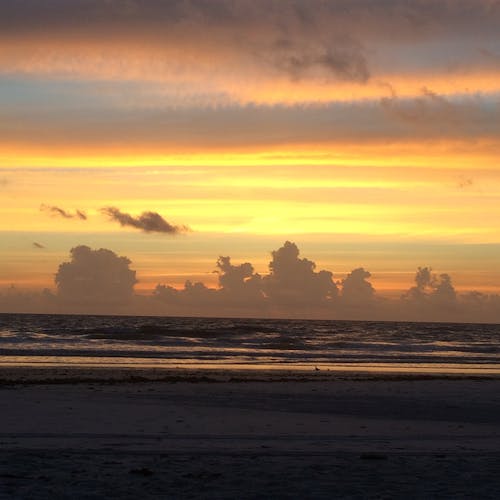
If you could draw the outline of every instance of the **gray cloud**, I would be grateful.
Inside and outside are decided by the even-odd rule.
[[[126,2],[113,0],[73,0],[70,4],[65,0],[54,0],[42,2],[38,0],[24,0],[20,2],[2,2],[0,26],[2,32],[7,33],[59,32],[64,31],[76,33],[89,32],[95,34],[138,34],[146,25],[155,35],[180,23],[195,32],[196,28],[216,26],[237,31],[242,28],[257,30],[259,25],[271,25],[281,32],[312,32],[317,31],[319,38],[328,33],[327,27],[334,31],[343,26],[350,30],[369,34],[374,33],[384,37],[426,35],[436,32],[467,32],[475,28],[498,34],[497,28],[500,17],[500,3],[496,0],[462,0],[431,2],[427,0],[413,0],[407,3],[396,0],[287,0],[168,0],[131,0]]]
[[[45,247],[45,246],[37,242],[33,242],[33,247],[37,248],[38,249],[44,249]]]
[[[342,282],[342,287],[340,296],[344,306],[351,307],[364,308],[372,306],[374,304],[375,294],[375,290],[372,285],[368,280],[371,276],[371,273],[362,268],[357,268],[350,272]]]
[[[24,56],[28,65],[41,54],[28,48],[29,44],[47,43],[55,53],[48,55],[45,63],[48,67],[58,59],[70,58],[88,42],[97,49],[97,67],[107,58],[119,68],[131,61],[126,47],[142,48],[151,55],[146,64],[134,73],[135,78],[171,75],[188,67],[199,71],[205,65],[218,67],[216,73],[233,72],[236,65],[261,75],[269,71],[285,73],[293,79],[339,79],[362,83],[367,81],[375,70],[379,53],[398,44],[441,41],[458,41],[483,45],[489,40],[494,48],[500,22],[500,3],[495,0],[464,0],[432,2],[425,0],[406,2],[395,0],[233,0],[130,0],[126,2],[111,0],[54,0],[43,2],[36,0],[24,0],[20,2],[3,2],[0,11],[0,37],[10,42],[22,41],[17,45],[18,55],[13,57],[15,64],[7,57],[14,71],[23,71],[27,66],[19,63]],[[78,72],[78,63],[70,62],[53,70],[56,74]],[[64,53],[59,57],[57,51],[73,44],[78,50]],[[477,46],[473,59],[469,54],[464,59],[477,64]],[[441,56],[441,65],[448,65],[448,51]],[[180,45],[187,57],[177,57]],[[82,64],[89,54],[84,52],[82,58],[75,57]],[[483,62],[493,59],[483,54]],[[31,70],[40,70],[41,63]],[[102,71],[103,79],[110,74]]]
[[[125,303],[133,297],[134,286],[137,281],[135,272],[129,268],[131,261],[125,257],[120,257],[110,250],[106,249],[93,250],[87,246],[81,245],[70,250],[70,261],[62,263],[59,267],[55,279],[59,298],[64,302],[78,306],[87,306],[92,304],[99,307],[108,304],[120,304]]]
[[[363,83],[367,82],[370,76],[367,61],[360,44],[346,40],[339,40],[329,45],[320,45],[309,47],[303,43],[295,44],[281,39],[272,52],[272,64],[279,70],[286,72],[294,80],[300,80],[314,75],[315,70],[323,70],[323,74],[326,80],[331,76],[339,79]]]
[[[472,96],[455,101],[448,100],[448,105],[426,95],[421,95],[415,100],[389,96],[384,102],[335,103],[319,106],[254,106],[246,107],[232,106],[217,108],[142,109],[132,112],[104,105],[97,113],[98,125],[92,124],[85,117],[66,112],[68,108],[54,108],[50,113],[40,110],[33,122],[25,122],[22,127],[4,129],[2,138],[18,142],[29,136],[36,136],[40,127],[44,128],[45,136],[39,140],[51,148],[57,148],[61,137],[69,127],[74,132],[76,141],[83,147],[106,147],[107,143],[124,141],[130,147],[147,145],[153,149],[169,148],[181,150],[192,146],[194,138],[198,147],[210,148],[304,144],[333,144],[348,141],[379,141],[428,138],[432,139],[453,138],[468,141],[472,139],[497,137],[500,132],[499,106],[493,97]],[[18,113],[5,113],[2,124],[16,119]],[[189,123],[188,127],[180,127],[179,123]]]
[[[118,222],[121,226],[139,229],[147,233],[154,232],[174,235],[189,231],[188,226],[179,226],[173,225],[166,221],[162,216],[155,212],[147,211],[136,217],[121,211],[115,207],[105,207],[100,210],[104,215],[108,216],[110,220]]]
[[[394,92],[391,97],[381,99],[381,106],[388,114],[404,122],[419,125],[431,126],[432,125],[442,126],[443,124],[450,125],[456,125],[461,121],[465,119],[466,115],[459,106],[453,104],[445,98],[428,89],[424,86],[421,91],[421,96],[413,99],[399,99]]]
[[[251,307],[262,306],[264,296],[261,276],[255,273],[252,265],[249,262],[238,265],[232,265],[230,257],[220,256],[216,264],[219,277],[219,285],[221,293],[225,296],[226,301],[239,303]]]
[[[66,219],[72,219],[87,220],[87,216],[83,211],[79,210],[75,210],[75,213],[71,213],[59,207],[42,204],[40,207],[40,211],[45,211],[55,216],[59,216]]]
[[[430,320],[451,320],[460,317],[459,303],[457,294],[452,283],[451,277],[447,273],[437,274],[432,272],[432,268],[428,267],[419,267],[415,276],[415,286],[410,288],[402,297],[402,303],[407,315],[417,317],[424,317]]]
[[[77,0],[70,5],[61,0],[52,0],[49,4],[28,0],[21,4],[1,6],[3,11],[0,17],[0,34],[10,39],[25,34],[25,39],[56,40],[66,39],[70,41],[90,39],[105,45],[117,39],[127,43],[138,41],[164,50],[180,44],[189,51],[194,50],[211,54],[211,58],[226,57],[230,54],[233,61],[241,59],[243,64],[260,65],[264,63],[275,71],[284,72],[294,79],[313,78],[325,79],[336,78],[363,83],[369,79],[369,71],[364,48],[353,34],[353,22],[346,24],[345,6],[337,6],[317,0],[308,1],[240,0],[236,2],[225,0],[202,1],[198,0],[185,0],[164,2],[157,0],[135,0],[127,3],[95,0]]]
[[[187,280],[182,290],[163,284],[158,285],[151,296],[135,295],[136,272],[130,269],[131,260],[107,249],[94,250],[81,244],[70,251],[70,259],[59,266],[56,276],[57,295],[45,289],[42,293],[24,292],[14,286],[0,294],[0,312],[78,312],[112,314],[160,314],[222,316],[296,317],[421,321],[453,321],[500,322],[500,295],[473,291],[459,294],[454,287],[450,275],[434,273],[430,267],[419,267],[415,275],[415,284],[398,300],[384,298],[378,295],[369,280],[371,274],[363,268],[354,269],[339,283],[334,283],[332,273],[324,270],[317,272],[315,262],[301,257],[297,245],[288,241],[278,249],[273,251],[268,274],[262,276],[256,273],[251,263],[233,264],[230,257],[220,256],[215,265],[219,278],[218,288],[209,288],[204,283]]]
[[[281,305],[289,306],[294,304],[309,305],[325,305],[333,300],[338,295],[338,289],[332,278],[332,273],[324,270],[315,272],[316,263],[305,258],[299,258],[299,249],[294,243],[287,241],[282,247],[272,253],[272,260],[269,264],[270,274],[264,277],[264,289],[271,302]]]

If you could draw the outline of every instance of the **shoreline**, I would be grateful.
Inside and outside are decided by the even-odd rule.
[[[387,381],[406,381],[439,380],[462,381],[473,380],[496,381],[500,380],[500,373],[467,372],[388,370],[369,370],[357,367],[349,370],[337,369],[286,369],[281,367],[254,369],[235,367],[228,368],[198,367],[151,367],[85,366],[39,366],[35,365],[23,366],[10,366],[0,365],[0,386],[18,385],[53,384],[118,384],[141,383],[177,383],[182,382],[203,383],[298,382]]]

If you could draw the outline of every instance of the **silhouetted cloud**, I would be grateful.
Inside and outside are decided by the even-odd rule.
[[[332,273],[324,270],[315,273],[316,264],[305,258],[299,259],[299,250],[296,244],[287,240],[282,247],[272,253],[272,260],[269,264],[270,274],[264,277],[264,291],[271,301],[279,305],[292,306],[299,304],[306,305],[324,305],[333,300],[338,295],[338,289],[332,278]]]
[[[350,272],[342,282],[341,297],[344,306],[365,308],[372,305],[375,298],[375,291],[371,283],[366,280],[371,277],[371,273],[362,268],[357,268]]]
[[[81,305],[93,304],[100,308],[104,305],[125,303],[132,297],[136,281],[136,272],[128,268],[131,262],[128,258],[117,256],[113,251],[106,249],[93,250],[87,246],[81,245],[70,250],[70,261],[62,263],[59,267],[55,279],[59,298],[72,304]]]
[[[429,320],[436,319],[449,319],[458,313],[458,305],[457,294],[452,283],[451,277],[447,273],[437,274],[433,273],[431,267],[419,267],[415,276],[415,286],[411,288],[403,295],[402,300],[409,314],[414,314],[418,317],[424,317]]]
[[[66,219],[74,219],[87,220],[87,216],[83,211],[79,210],[75,210],[75,213],[71,213],[59,207],[55,206],[47,205],[43,204],[39,207],[41,211],[45,211],[55,216],[59,216]]]
[[[45,247],[45,246],[37,242],[33,242],[33,246],[36,248],[40,249],[44,249]]]
[[[187,281],[182,289],[177,289],[166,284],[158,284],[151,296],[135,295],[136,272],[130,269],[131,260],[106,249],[93,250],[84,244],[73,248],[70,253],[70,261],[60,264],[55,278],[57,295],[48,290],[39,293],[23,291],[15,286],[0,292],[0,312],[75,312],[121,314],[156,314],[218,316],[298,317],[376,320],[500,322],[500,295],[476,292],[456,293],[450,275],[434,273],[430,267],[419,267],[415,275],[415,284],[398,300],[379,297],[369,280],[371,274],[362,267],[354,269],[340,283],[340,293],[329,271],[315,271],[316,263],[306,258],[301,258],[297,244],[287,241],[284,245],[273,252],[268,275],[256,274],[251,263],[233,264],[230,257],[222,256],[215,262],[219,279],[218,288],[211,288],[200,282]]]
[[[264,297],[262,286],[262,279],[260,275],[255,273],[253,266],[249,263],[245,263],[238,265],[232,265],[230,257],[220,256],[216,264],[219,277],[219,284],[221,292],[225,296],[225,300],[242,304],[250,307],[254,307],[261,304]]]
[[[179,226],[173,225],[168,222],[159,214],[155,212],[147,211],[143,212],[140,216],[136,217],[121,211],[115,207],[105,207],[100,210],[104,215],[108,216],[110,220],[118,222],[122,226],[127,227],[125,226],[136,228],[148,233],[153,232],[169,234],[178,234],[189,231],[188,226]]]

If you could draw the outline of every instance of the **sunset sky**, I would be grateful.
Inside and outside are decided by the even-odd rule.
[[[136,288],[145,293],[160,282],[180,287],[187,278],[216,285],[215,263],[219,255],[230,255],[234,262],[252,262],[257,272],[266,273],[271,251],[287,240],[297,243],[302,253],[339,279],[361,265],[371,272],[373,287],[389,296],[408,288],[419,265],[452,275],[456,289],[500,293],[500,2],[495,0],[292,0],[43,0],[8,0],[0,4],[0,290],[13,285],[23,289],[53,288],[56,269],[75,245],[110,249],[131,259],[139,281]],[[111,219],[110,206],[136,220],[144,212],[158,213],[174,230],[145,232]]]

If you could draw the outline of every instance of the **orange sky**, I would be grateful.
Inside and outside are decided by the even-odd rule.
[[[215,286],[214,263],[220,254],[252,262],[259,272],[266,272],[270,251],[292,238],[308,257],[342,277],[355,267],[367,266],[377,289],[393,294],[409,287],[417,265],[430,265],[453,276],[458,290],[500,291],[500,266],[491,249],[499,245],[500,139],[500,6],[491,1],[413,2],[405,6],[395,0],[375,5],[369,2],[255,2],[169,3],[137,1],[127,7],[103,2],[90,12],[86,0],[77,0],[72,11],[63,1],[47,5],[33,1],[0,7],[0,233],[0,286],[53,287],[53,275],[74,245],[97,244],[132,258],[144,292],[165,281],[179,287],[185,279],[198,279]],[[111,206],[135,217],[148,210],[159,214],[170,223],[189,226],[191,231],[181,236],[145,233],[110,222],[101,209]],[[59,207],[71,215],[83,210],[86,220],[39,209],[42,205]],[[79,21],[79,8],[87,14],[85,25]]]

